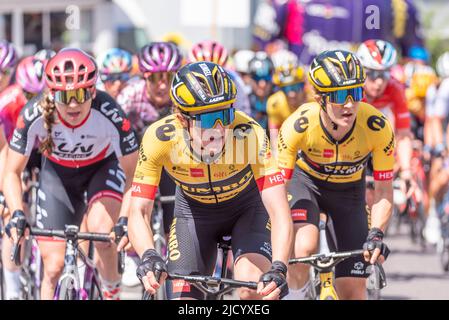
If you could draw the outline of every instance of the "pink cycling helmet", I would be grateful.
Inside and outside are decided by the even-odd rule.
[[[166,42],[153,42],[141,48],[138,57],[139,63],[139,67],[140,71],[144,73],[149,72],[167,72],[176,71],[180,68],[182,61],[182,55],[177,46],[172,43]]]
[[[4,40],[0,40],[0,71],[3,71],[10,68],[14,67],[18,60],[17,53],[13,45],[9,42]]]
[[[37,94],[43,90],[45,86],[45,79],[44,74],[45,66],[46,62],[37,58],[33,56],[30,56],[23,59],[18,65],[15,73],[17,82],[22,88],[24,90],[30,93]]]
[[[212,62],[224,67],[228,59],[228,53],[225,47],[219,43],[215,41],[204,41],[196,44],[192,47],[190,51],[189,56],[191,62],[204,61]]]

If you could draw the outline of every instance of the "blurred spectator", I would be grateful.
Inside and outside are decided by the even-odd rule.
[[[315,55],[329,48],[352,50],[360,43],[369,39],[383,39],[396,45],[405,56],[413,45],[422,45],[423,41],[421,35],[417,12],[412,0],[334,0],[263,0],[258,7],[255,18],[253,34],[255,45],[258,49],[264,49],[272,42],[281,39],[287,42],[289,49],[297,54],[302,64],[309,64]]]

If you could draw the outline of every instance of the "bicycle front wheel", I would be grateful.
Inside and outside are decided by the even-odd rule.
[[[72,277],[67,277],[61,281],[59,289],[58,300],[77,300],[77,293],[75,287],[74,279],[70,278]]]

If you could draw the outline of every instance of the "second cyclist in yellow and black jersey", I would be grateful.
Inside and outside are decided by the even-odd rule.
[[[302,106],[293,113],[284,123],[279,133],[278,152],[278,163],[286,178],[291,179],[295,165],[315,178],[332,183],[341,183],[354,182],[362,180],[365,167],[371,154],[373,158],[374,176],[376,180],[388,180],[392,178],[394,161],[393,153],[394,141],[393,131],[386,117],[379,111],[371,105],[360,102],[355,121],[351,129],[338,141],[333,138],[323,125],[320,115],[321,108],[317,102],[312,102]]]

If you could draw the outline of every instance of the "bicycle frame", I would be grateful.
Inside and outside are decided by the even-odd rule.
[[[204,300],[221,300],[224,295],[236,288],[245,287],[256,290],[257,286],[257,282],[250,282],[238,281],[230,279],[226,279],[227,273],[227,267],[228,253],[231,248],[230,245],[230,238],[228,239],[224,239],[217,244],[217,248],[223,250],[223,255],[221,261],[221,277],[207,276],[196,276],[169,274],[167,279],[176,280],[183,280],[189,282],[204,294]],[[152,300],[152,298],[145,290],[142,299],[143,300]]]
[[[65,253],[63,272],[58,281],[58,284],[55,290],[54,300],[58,301],[62,282],[67,278],[71,278],[73,282],[77,300],[84,300],[93,299],[91,290],[93,284],[100,288],[100,282],[97,270],[92,259],[84,254],[80,248],[79,250],[77,243],[71,239],[67,239]],[[85,265],[85,269],[82,284],[81,281],[77,263],[78,257]],[[100,299],[103,299],[101,290],[99,290]]]

